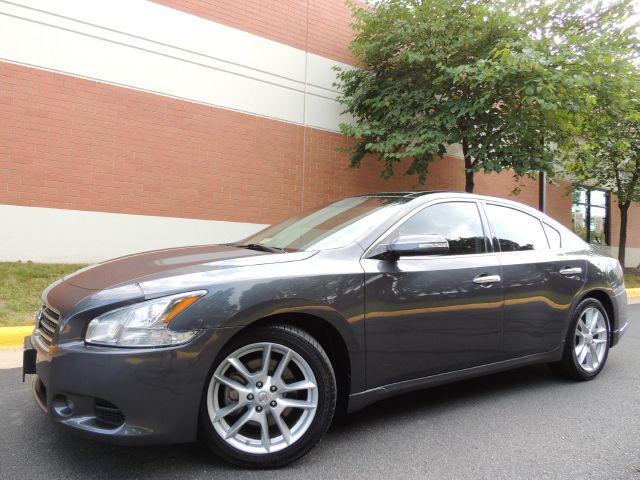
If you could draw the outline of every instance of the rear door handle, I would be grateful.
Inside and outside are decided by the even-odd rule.
[[[561,275],[568,276],[580,275],[582,272],[582,268],[578,267],[568,267],[560,270],[559,272]]]
[[[500,275],[482,275],[475,277],[473,280],[474,283],[481,285],[496,283],[500,282],[502,280],[501,279]]]

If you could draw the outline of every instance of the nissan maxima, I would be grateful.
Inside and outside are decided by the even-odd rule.
[[[555,371],[571,379],[585,381],[598,376],[626,328],[626,296],[621,265],[539,211],[505,199],[449,192],[398,192],[350,197],[282,222],[237,243],[176,248],[136,254],[90,266],[55,282],[44,291],[33,334],[25,339],[23,372],[33,375],[34,401],[56,422],[90,436],[122,444],[188,443],[199,438],[221,457],[243,467],[274,468],[296,460],[309,451],[325,434],[336,412],[352,412],[391,395],[530,364],[547,363]]]

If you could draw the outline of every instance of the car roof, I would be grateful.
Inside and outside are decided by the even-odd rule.
[[[445,193],[448,191],[442,190],[426,190],[422,191],[405,191],[383,192],[368,193],[358,196],[369,197],[405,197],[412,198],[438,193]]]
[[[493,202],[521,210],[546,221],[550,220],[555,223],[559,223],[539,210],[523,203],[518,201],[516,196],[513,200],[499,197],[457,191],[437,190],[426,190],[422,191],[409,191],[379,192],[362,195],[363,197],[386,198],[401,198],[414,205],[423,203],[440,198],[465,198],[471,200]]]
[[[489,201],[511,204],[515,207],[524,207],[536,211],[536,210],[514,199],[514,200],[498,197],[458,191],[440,190],[426,190],[422,191],[405,191],[379,192],[357,195],[360,197],[395,198],[403,198],[408,200],[421,199],[426,201],[436,198],[450,198],[450,197]]]

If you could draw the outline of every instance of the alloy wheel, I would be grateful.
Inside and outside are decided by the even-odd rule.
[[[604,359],[608,346],[608,328],[606,319],[600,310],[594,307],[589,307],[584,310],[580,316],[577,323],[575,333],[574,354],[578,365],[586,372],[591,373],[598,370]]]
[[[207,393],[207,412],[215,431],[227,444],[245,453],[264,454],[276,452],[288,447],[300,439],[312,424],[318,405],[318,387],[314,373],[303,357],[290,348],[276,343],[265,342],[247,345],[233,352],[222,361],[211,378]]]

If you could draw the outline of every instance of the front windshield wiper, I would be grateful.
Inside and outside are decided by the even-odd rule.
[[[257,243],[251,243],[244,245],[236,245],[236,247],[262,251],[273,253],[286,253],[285,249],[277,247],[268,246],[263,244]]]

